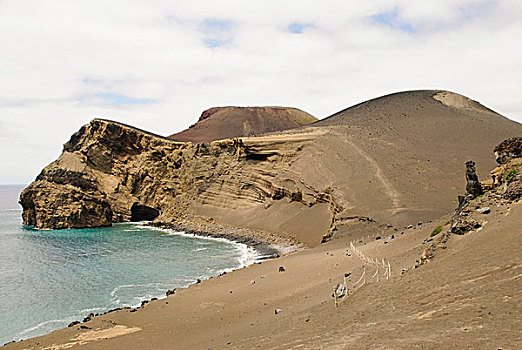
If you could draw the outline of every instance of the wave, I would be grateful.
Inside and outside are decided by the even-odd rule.
[[[41,329],[43,331],[39,334],[43,334],[55,329],[59,328],[79,319],[91,313],[102,313],[107,311],[110,309],[107,307],[95,307],[81,310],[76,315],[67,317],[62,319],[55,319],[42,322],[36,325],[19,332],[17,336],[23,338],[33,337],[39,335],[37,331]],[[55,324],[57,325],[55,326],[46,327],[47,325],[51,325]]]
[[[84,253],[78,253],[77,256],[79,257],[94,256],[99,255],[99,252],[86,252]]]
[[[238,259],[241,267],[244,267],[252,264],[258,261],[262,258],[255,249],[244,244],[240,247],[238,247],[241,253],[241,255]]]
[[[238,259],[239,266],[225,269],[222,270],[218,273],[226,272],[230,272],[236,269],[244,267],[250,265],[266,258],[267,257],[259,255],[255,249],[248,246],[246,244],[223,238],[208,236],[202,236],[195,234],[189,234],[183,231],[176,231],[172,229],[166,228],[162,228],[145,226],[139,225],[138,227],[151,229],[166,233],[168,235],[185,237],[194,239],[215,241],[228,243],[233,245],[240,251],[241,255]]]
[[[81,310],[80,313],[82,314],[86,314],[98,312],[98,313],[107,311],[109,309],[106,307],[96,307],[94,308],[90,308]]]
[[[128,288],[147,287],[153,287],[157,289],[169,289],[165,287],[168,283],[166,282],[153,282],[151,283],[137,284],[133,284],[121,285],[116,287],[109,293],[111,297],[115,297],[117,292],[121,290],[122,289]]]
[[[130,307],[132,308],[140,306],[142,301],[150,300],[153,298],[162,299],[166,298],[165,292],[173,287],[180,288],[188,287],[188,286],[196,281],[191,279],[186,279],[186,280],[174,282],[159,282],[139,284],[133,284],[121,285],[113,289],[109,294],[113,299],[110,304],[115,307]],[[132,295],[122,296],[117,293],[123,289],[131,289]],[[132,289],[139,289],[133,292]],[[145,290],[141,289],[139,288],[145,288]]]
[[[34,332],[47,325],[52,324],[67,324],[77,319],[77,316],[70,316],[63,319],[59,319],[46,321],[40,323],[35,326],[26,329],[18,333],[18,336],[23,338],[29,335],[29,333]],[[54,326],[53,329],[55,329]]]
[[[121,301],[120,299],[116,299],[116,300],[111,301],[111,305],[119,306],[121,305]]]

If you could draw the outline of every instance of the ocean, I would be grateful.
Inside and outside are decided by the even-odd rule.
[[[0,345],[13,340],[18,340],[45,334],[56,329],[66,327],[70,322],[81,319],[90,313],[101,313],[115,308],[140,305],[141,301],[157,297],[165,297],[166,290],[187,286],[197,279],[203,279],[255,262],[256,252],[246,245],[215,238],[204,238],[171,231],[147,227],[137,223],[116,224],[112,228],[72,230],[37,230],[22,226],[21,207],[17,202],[19,194],[24,186],[18,185],[0,186]]]

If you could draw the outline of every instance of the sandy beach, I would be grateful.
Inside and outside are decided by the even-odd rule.
[[[413,269],[422,253],[435,226],[445,222],[450,217],[442,217],[439,221],[398,231],[370,231],[354,243],[367,257],[388,259],[392,267],[391,278],[379,281],[369,278],[364,286],[356,290],[347,298],[336,308],[331,294],[345,273],[350,273],[349,281],[355,282],[365,269],[370,272],[349,246],[353,239],[340,237],[312,249],[306,249],[247,267],[176,291],[165,299],[151,302],[135,310],[121,310],[94,318],[90,321],[37,338],[7,345],[5,349],[63,349],[74,348],[97,349],[248,349],[389,348],[393,349],[416,348],[430,349],[451,348],[514,348],[521,344],[520,325],[521,258],[519,251],[522,241],[519,230],[522,217],[522,205],[516,204],[498,206],[490,215],[483,229],[463,236],[453,236],[445,249],[440,249],[433,261]]]

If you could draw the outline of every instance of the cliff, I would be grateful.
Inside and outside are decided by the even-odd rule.
[[[495,166],[490,150],[502,140],[522,134],[522,126],[460,95],[439,91],[414,91],[385,96],[350,108],[312,125],[275,134],[229,139],[203,144],[177,142],[118,123],[96,119],[73,135],[59,158],[44,169],[34,182],[21,193],[24,224],[46,229],[96,227],[129,220],[153,219],[168,222],[211,222],[215,224],[245,227],[266,231],[297,240],[311,246],[337,234],[356,235],[359,225],[390,226],[399,227],[413,222],[437,219],[455,208],[455,199],[463,185],[462,164],[469,159],[476,161],[479,177],[488,176],[487,170]]]
[[[187,142],[209,142],[229,138],[250,136],[260,134],[291,129],[310,124],[318,120],[309,114],[297,108],[281,107],[215,107],[204,111],[196,124],[181,132],[169,136],[172,140]]]

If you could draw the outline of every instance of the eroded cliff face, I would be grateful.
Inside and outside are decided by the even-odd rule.
[[[311,246],[334,236],[364,234],[360,226],[370,225],[376,229],[397,229],[421,221],[436,220],[455,208],[455,199],[465,184],[461,165],[470,159],[476,161],[478,177],[483,180],[495,163],[491,150],[503,139],[522,134],[522,126],[474,103],[449,103],[455,100],[466,101],[447,92],[442,103],[439,91],[418,91],[390,95],[355,106],[309,126],[268,135],[220,140],[209,143],[182,143],[114,122],[96,119],[73,135],[58,159],[45,168],[37,178],[21,195],[24,223],[44,229],[98,227],[129,220],[153,219],[165,222],[213,224],[250,228],[297,240]]]
[[[79,228],[109,226],[113,222],[131,221],[138,205],[142,211],[158,212],[160,220],[189,220],[194,217],[194,207],[207,205],[227,209],[246,209],[256,206],[270,206],[271,201],[285,200],[309,207],[322,203],[328,205],[332,211],[340,210],[329,189],[315,189],[299,179],[297,175],[288,174],[284,176],[279,171],[296,159],[305,147],[319,135],[317,131],[299,134],[290,139],[275,136],[252,139],[233,139],[205,144],[179,143],[117,123],[96,119],[76,132],[65,145],[62,155],[42,171],[35,181],[20,196],[23,212],[24,224],[43,229]]]

